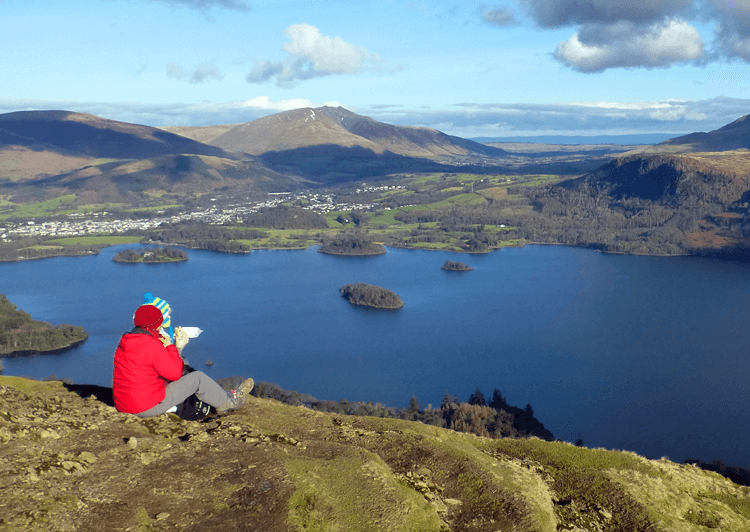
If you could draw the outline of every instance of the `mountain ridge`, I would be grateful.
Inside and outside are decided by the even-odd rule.
[[[745,115],[718,129],[708,132],[696,132],[666,140],[654,146],[635,151],[647,153],[668,153],[683,154],[692,153],[723,152],[739,150],[750,150],[750,115]]]
[[[271,151],[277,152],[323,145],[335,145],[349,148],[354,147],[365,148],[378,155],[388,152],[402,156],[432,158],[473,153],[497,157],[507,155],[506,151],[469,140],[451,136],[430,128],[391,125],[349,111],[342,107],[323,106],[318,108],[302,108],[278,113],[232,127],[224,126],[219,127],[229,129],[205,142],[230,151],[261,155]],[[196,139],[203,131],[199,128],[180,128],[172,127],[167,129]]]

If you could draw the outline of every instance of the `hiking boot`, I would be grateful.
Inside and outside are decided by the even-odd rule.
[[[230,391],[230,396],[225,404],[221,407],[217,409],[217,413],[221,413],[239,409],[244,405],[250,392],[254,386],[254,382],[252,378],[249,378],[242,382],[239,388]]]

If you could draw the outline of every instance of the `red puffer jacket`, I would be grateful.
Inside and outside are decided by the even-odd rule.
[[[113,385],[113,393],[116,409],[121,412],[135,414],[143,412],[159,404],[165,397],[166,381],[176,381],[182,376],[183,362],[176,347],[172,345],[164,346],[155,333],[140,331],[123,334],[114,356]]]

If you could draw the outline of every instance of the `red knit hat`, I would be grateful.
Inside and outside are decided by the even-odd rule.
[[[163,316],[160,310],[153,305],[141,305],[136,311],[133,318],[134,325],[141,328],[154,331],[163,323]]]

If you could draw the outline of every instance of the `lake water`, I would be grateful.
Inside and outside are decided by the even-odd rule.
[[[3,359],[5,374],[42,378],[52,374],[79,382],[111,386],[112,354],[144,292],[150,291],[172,304],[174,325],[199,326],[205,332],[186,347],[185,355],[192,365],[216,378],[241,374],[325,399],[376,402],[404,408],[414,395],[422,406],[439,405],[446,391],[465,402],[478,385],[488,399],[498,387],[510,403],[522,407],[530,402],[537,417],[561,440],[583,439],[586,446],[631,450],[651,458],[722,460],[734,465],[750,466],[750,264],[688,257],[663,258],[610,255],[564,246],[530,246],[479,255],[392,249],[378,257],[338,257],[317,253],[315,247],[302,251],[261,251],[239,256],[188,249],[190,261],[176,264],[136,265],[112,263],[112,256],[124,246],[114,246],[95,256],[0,264],[0,292],[36,319],[82,325],[91,335],[81,347],[61,355]],[[388,288],[401,295],[406,307],[396,312],[354,307],[338,295],[339,286],[352,282],[367,282]],[[444,260],[460,260],[476,268],[467,274],[440,270]]]

